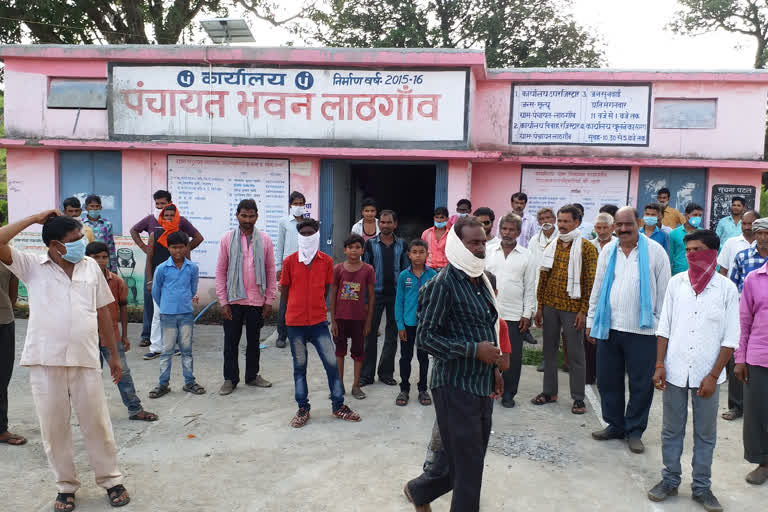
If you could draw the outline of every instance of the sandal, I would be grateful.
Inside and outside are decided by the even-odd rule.
[[[158,415],[143,410],[138,413],[130,416],[129,415],[129,420],[135,420],[140,421],[153,422],[158,420]]]
[[[197,395],[201,395],[205,393],[205,389],[200,385],[195,382],[191,384],[185,384],[182,389],[187,392],[189,392]]]
[[[419,392],[418,398],[421,405],[426,406],[428,406],[432,404],[432,400],[428,392],[426,391],[421,391],[423,392]]]
[[[732,421],[742,417],[744,413],[740,410],[736,409],[731,409],[721,415],[722,418],[729,421]]]
[[[405,406],[408,404],[409,400],[409,395],[407,392],[401,391],[403,392],[400,392],[395,401],[396,405],[401,406]]]
[[[121,507],[126,505],[131,502],[124,485],[117,485],[107,490],[107,492],[110,504],[113,507]]]
[[[572,409],[571,411],[573,414],[580,415],[584,414],[586,411],[586,406],[583,400],[575,400],[573,403]]]
[[[543,393],[539,394],[530,401],[535,405],[542,405],[555,402],[557,401],[557,396],[550,395]]]
[[[169,386],[157,386],[149,392],[149,398],[154,399],[159,398],[169,393],[171,391],[170,390]]]
[[[333,414],[336,418],[348,421],[357,422],[361,421],[361,417],[356,413],[351,410],[347,405],[342,405],[340,408],[333,412]]]
[[[361,400],[366,398],[368,396],[358,387],[353,387],[351,393],[354,398]]]
[[[58,493],[55,502],[53,509],[56,512],[69,512],[73,511],[76,507],[75,500],[75,493]],[[56,507],[56,504],[61,504],[65,507]]]
[[[6,444],[14,446],[20,446],[26,444],[27,440],[22,436],[8,432],[7,431],[7,436],[0,440],[0,444]]]

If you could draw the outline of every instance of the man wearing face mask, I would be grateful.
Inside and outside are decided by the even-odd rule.
[[[428,244],[428,249],[427,266],[437,271],[445,267],[448,263],[445,255],[446,235],[451,225],[448,218],[448,210],[444,207],[438,207],[434,209],[433,220],[433,226],[427,229],[423,232],[421,238]]]
[[[289,197],[289,215],[280,219],[278,227],[278,238],[276,244],[276,260],[275,260],[277,280],[279,281],[281,275],[282,263],[287,257],[297,251],[298,247],[298,233],[296,229],[297,224],[303,219],[306,212],[306,198],[300,191],[293,191]],[[281,295],[277,321],[277,335],[276,346],[283,349],[287,344],[287,329],[285,323],[285,315],[286,303],[285,298]]]
[[[25,284],[29,292],[30,314],[21,365],[29,367],[30,382],[44,448],[57,481],[58,493],[55,510],[73,510],[76,491],[80,488],[75,469],[70,415],[73,407],[77,414],[85,445],[98,485],[106,489],[112,506],[124,506],[130,499],[122,483],[122,476],[117,467],[115,442],[103,389],[99,355],[99,337],[110,353],[109,364],[113,382],[121,381],[122,372],[113,326],[108,307],[115,300],[100,267],[93,259],[85,257],[85,245],[81,223],[52,209],[0,228],[0,261]],[[48,250],[44,256],[20,252],[8,245],[14,237],[36,223],[42,224],[42,239]]]
[[[670,197],[670,190],[665,187],[658,190],[657,195],[657,200],[663,209],[662,222],[663,225],[673,229],[686,222],[686,218],[676,209],[669,205]]]
[[[343,387],[339,374],[335,353],[335,346],[328,327],[326,301],[332,283],[334,279],[332,258],[318,250],[320,241],[319,224],[315,219],[304,218],[297,224],[298,238],[298,250],[286,258],[283,263],[280,281],[281,293],[287,298],[286,321],[294,369],[295,398],[299,408],[291,423],[292,428],[302,428],[310,420],[310,405],[306,374],[308,356],[307,345],[314,345],[325,369],[331,396],[333,414],[336,418],[348,421],[360,421],[361,417],[344,404]]]
[[[700,228],[703,217],[703,208],[698,204],[691,202],[686,206],[685,213],[685,223],[672,231],[669,236],[669,254],[671,265],[671,272],[673,276],[688,269],[688,262],[686,256],[686,251],[685,244],[683,240],[686,235],[694,232]]]
[[[94,241],[105,243],[109,250],[110,261],[108,269],[112,272],[117,272],[117,259],[113,233],[113,227],[111,222],[102,216],[102,202],[100,196],[96,195],[88,195],[85,200],[86,211],[81,218],[81,222],[92,230],[94,237]]]
[[[473,217],[460,218],[447,235],[446,253],[450,264],[420,292],[418,310],[419,323],[416,336],[416,345],[434,357],[431,381],[436,416],[443,447],[450,469],[439,478],[412,480],[405,489],[417,510],[428,511],[430,502],[452,490],[451,511],[474,512],[479,511],[484,460],[491,430],[492,400],[503,395],[503,381],[497,366],[501,358],[498,342],[498,315],[494,292],[484,270],[486,236],[481,224]]]
[[[642,219],[642,231],[648,238],[658,243],[668,252],[669,249],[668,238],[667,234],[660,229],[659,222],[659,217],[662,212],[662,207],[656,203],[650,203],[644,207],[644,215]]]

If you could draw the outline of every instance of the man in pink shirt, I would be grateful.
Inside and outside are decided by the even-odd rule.
[[[768,401],[766,397],[768,393],[768,262],[758,269],[748,274],[744,281],[740,304],[740,314],[741,334],[739,346],[734,355],[735,362],[734,375],[744,383],[743,408],[743,432],[744,456],[747,461],[759,465],[745,477],[748,483],[760,485],[768,481]]]
[[[246,386],[271,387],[271,383],[259,375],[260,345],[260,330],[263,325],[263,319],[270,316],[276,292],[276,279],[273,243],[269,236],[255,227],[258,217],[258,207],[253,199],[244,199],[239,204],[237,210],[239,229],[227,232],[221,239],[216,271],[216,290],[224,321],[224,382],[219,393],[223,395],[232,394],[239,381],[238,347],[245,323],[247,340],[245,380]]]

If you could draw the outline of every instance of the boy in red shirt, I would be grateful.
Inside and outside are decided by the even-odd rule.
[[[298,251],[287,257],[283,263],[280,281],[281,291],[288,298],[285,318],[294,366],[295,398],[300,408],[290,424],[296,428],[304,427],[310,417],[310,407],[306,377],[307,359],[307,344],[314,345],[325,369],[330,389],[334,417],[349,421],[360,421],[361,417],[344,404],[343,389],[335,356],[334,346],[328,327],[325,299],[333,282],[333,263],[330,257],[319,251],[319,223],[313,219],[306,218],[297,224],[298,236]]]
[[[354,362],[354,376],[352,395],[359,400],[367,397],[361,389],[359,381],[363,362],[365,358],[364,341],[371,329],[371,323],[374,310],[374,300],[375,270],[371,265],[361,261],[364,245],[363,236],[356,234],[351,234],[344,243],[344,250],[348,260],[335,266],[330,296],[331,330],[336,347],[336,358],[343,391],[344,371],[344,360],[347,353],[347,339],[351,338],[351,355]],[[366,291],[368,300],[366,307]]]

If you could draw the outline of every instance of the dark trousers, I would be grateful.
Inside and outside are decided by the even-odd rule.
[[[397,328],[394,309],[395,301],[395,296],[385,296],[376,294],[375,299],[374,314],[372,320],[371,330],[366,340],[365,347],[366,356],[361,373],[361,380],[373,382],[376,369],[378,342],[378,331],[384,311],[386,312],[385,340],[378,366],[378,375],[380,379],[391,379],[394,375],[394,364],[397,351]]]
[[[0,433],[5,433],[8,429],[8,387],[12,374],[14,364],[15,352],[15,322],[10,322],[12,323],[0,325]]]
[[[417,327],[415,326],[405,326],[407,334],[407,342],[401,342],[399,366],[401,380],[400,387],[401,391],[408,393],[410,390],[410,384],[411,364],[413,357]],[[419,363],[419,380],[417,385],[419,392],[427,391],[427,380],[429,361],[428,354],[421,349],[416,349],[417,358]]]
[[[225,336],[224,343],[224,367],[223,372],[225,380],[231,380],[234,385],[238,385],[239,379],[238,347],[242,334],[243,327],[245,323],[247,344],[246,351],[246,359],[245,382],[250,382],[259,374],[260,352],[260,330],[263,326],[262,307],[241,305],[230,305],[232,313],[232,320],[225,320],[223,324]]]
[[[154,305],[151,292],[144,285],[143,314],[143,321],[141,337],[142,340],[149,340],[151,336],[151,328],[154,311]]]
[[[734,410],[743,411],[744,389],[744,385],[734,374],[735,361],[734,361],[733,355],[726,366],[728,378],[728,408]]]
[[[768,393],[768,367],[747,365],[749,382],[745,385],[743,431],[744,457],[748,462],[755,464],[768,464],[768,403],[765,398]]]
[[[435,410],[445,454],[448,460],[450,470],[447,474],[426,478],[418,478],[408,483],[416,505],[424,505],[453,490],[451,512],[474,512],[479,511],[484,460],[491,430],[492,416],[492,399],[471,394],[449,386],[442,386],[433,390]]]
[[[503,373],[504,387],[504,400],[513,400],[518,391],[518,387],[521,374],[523,346],[523,336],[519,330],[519,321],[506,321],[508,329],[511,344],[510,363],[509,369]]]
[[[281,294],[280,303],[278,312],[277,325],[278,340],[287,340],[287,327],[285,322],[285,318],[287,307],[287,294]]]
[[[589,385],[596,383],[597,369],[597,363],[596,359],[597,355],[597,345],[589,342],[585,337],[584,343],[585,363],[585,383]]]
[[[624,434],[630,438],[640,438],[647,427],[648,417],[654,394],[654,389],[652,380],[655,367],[657,342],[655,336],[629,333],[610,329],[608,340],[597,340],[597,384],[601,399],[603,419],[615,432]],[[629,383],[629,400],[625,411],[625,368]]]

